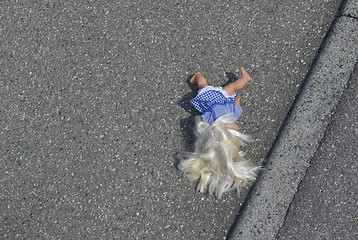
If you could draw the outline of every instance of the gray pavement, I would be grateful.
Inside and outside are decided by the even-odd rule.
[[[32,2],[0,3],[0,183],[0,237],[7,239],[224,239],[245,199],[245,194],[238,200],[234,194],[227,194],[221,200],[195,192],[193,187],[176,168],[177,152],[189,150],[193,141],[192,122],[195,113],[188,102],[195,94],[186,83],[188,76],[196,71],[201,71],[213,85],[223,84],[244,65],[254,79],[241,93],[244,113],[240,120],[241,129],[258,140],[248,147],[248,156],[260,163],[264,162],[303,82],[340,5],[340,1],[292,1],[283,3],[263,1],[214,1],[178,2],[144,1],[109,3],[105,1],[87,2],[81,1],[36,3]]]

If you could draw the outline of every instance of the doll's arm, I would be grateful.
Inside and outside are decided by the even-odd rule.
[[[235,123],[229,123],[227,124],[231,129],[238,130],[239,130],[239,128],[237,124]]]

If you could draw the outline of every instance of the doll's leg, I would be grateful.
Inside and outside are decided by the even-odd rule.
[[[203,75],[199,72],[197,72],[197,74],[196,72],[190,80],[190,83],[193,85],[197,85],[199,89],[201,89],[208,85],[207,82],[207,81]]]
[[[236,91],[242,89],[250,80],[251,82],[251,78],[244,68],[241,68],[241,77],[237,79],[233,82],[229,84],[224,87],[223,86],[223,90],[227,90],[225,91],[229,94],[227,95],[231,95]]]

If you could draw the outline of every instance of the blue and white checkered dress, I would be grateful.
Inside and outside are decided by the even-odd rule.
[[[195,98],[190,101],[194,108],[198,110],[201,114],[205,113],[212,105],[219,103],[233,102],[237,99],[237,94],[230,95],[232,96],[227,95],[226,91],[219,87],[206,86],[205,88],[199,90],[198,94]]]
[[[238,95],[234,94],[229,96],[226,91],[219,87],[207,86],[199,90],[198,94],[195,98],[190,101],[194,108],[198,110],[202,114],[201,117],[204,122],[211,123],[221,116],[227,114],[232,113],[235,117],[237,121],[243,111],[241,107],[234,103]]]

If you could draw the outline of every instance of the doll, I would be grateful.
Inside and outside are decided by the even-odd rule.
[[[199,111],[201,115],[195,118],[195,129],[196,141],[193,153],[185,153],[178,166],[191,181],[198,181],[197,190],[203,193],[207,191],[210,194],[215,194],[216,198],[221,198],[222,194],[229,191],[236,190],[239,196],[240,190],[256,179],[257,171],[261,168],[253,165],[250,161],[243,159],[243,152],[239,150],[240,146],[244,146],[246,142],[250,141],[250,137],[238,131],[238,126],[236,123],[243,111],[240,105],[240,97],[234,92],[241,89],[252,79],[243,67],[241,70],[241,77],[223,87],[210,87],[202,74],[197,71],[190,80],[191,85],[197,85],[199,89],[197,96],[190,101],[194,108]]]

